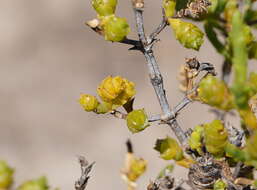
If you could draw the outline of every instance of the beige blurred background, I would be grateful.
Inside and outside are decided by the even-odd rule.
[[[158,158],[158,154],[152,148],[156,139],[173,134],[167,127],[156,124],[139,134],[132,135],[127,129],[124,121],[115,119],[108,115],[101,116],[84,112],[77,102],[80,92],[95,94],[97,86],[102,79],[108,75],[121,75],[135,82],[137,91],[135,107],[140,108],[144,107],[149,113],[159,113],[160,109],[152,88],[149,82],[144,58],[139,52],[127,51],[129,47],[125,45],[107,42],[84,25],[84,22],[95,17],[95,13],[92,9],[88,0],[0,0],[0,103],[0,122],[1,126],[0,141],[0,156],[15,167],[16,186],[24,180],[46,175],[49,180],[51,187],[59,187],[63,190],[73,189],[75,180],[80,176],[80,170],[76,156],[84,155],[91,161],[96,161],[88,187],[89,190],[104,189],[125,189],[126,187],[120,176],[120,169],[123,163],[125,152],[125,142],[129,137],[134,144],[136,153],[149,161],[149,167],[147,173],[139,181],[139,189],[145,189],[147,183],[156,176],[158,171],[168,163]],[[208,61],[216,65],[219,73],[222,59],[209,44],[207,39],[200,52],[195,52],[182,48],[172,36],[172,32],[167,28],[160,36],[161,42],[156,45],[155,52],[165,79],[165,85],[170,103],[173,107],[183,96],[178,90],[178,84],[176,78],[179,66],[183,63],[185,57],[196,56],[202,61]],[[207,113],[208,107],[195,103],[179,114],[178,121],[184,129],[213,119],[215,115]],[[146,1],[145,21],[146,31],[149,32],[158,24],[161,19],[160,1]],[[128,19],[132,29],[130,37],[136,38],[133,17],[129,0],[120,0],[117,14]],[[184,174],[182,168],[176,167],[175,176]]]

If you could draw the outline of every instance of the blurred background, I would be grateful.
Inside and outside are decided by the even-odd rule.
[[[96,88],[103,78],[109,75],[121,75],[136,83],[137,93],[135,103],[135,108],[145,108],[148,113],[159,113],[160,109],[153,90],[148,78],[147,69],[144,58],[139,52],[127,51],[129,46],[121,44],[107,42],[83,24],[96,16],[91,6],[90,0],[1,0],[0,13],[0,98],[0,123],[1,127],[0,140],[0,158],[8,161],[11,166],[15,167],[16,186],[26,179],[31,179],[44,175],[48,176],[50,187],[58,187],[63,190],[74,189],[74,181],[80,176],[80,168],[77,162],[77,155],[83,155],[90,161],[96,161],[87,189],[125,189],[127,185],[120,179],[120,171],[122,167],[126,150],[125,143],[128,138],[132,140],[136,154],[149,160],[149,167],[146,173],[139,181],[139,189],[145,189],[150,179],[154,179],[161,168],[168,163],[160,159],[158,154],[153,149],[156,138],[163,138],[167,135],[173,136],[172,132],[165,126],[154,125],[141,133],[133,135],[127,130],[125,122],[108,115],[99,115],[84,112],[77,101],[81,92],[96,95]],[[219,74],[222,60],[206,39],[199,52],[184,49],[174,38],[171,30],[168,28],[159,36],[161,40],[155,47],[155,53],[162,72],[170,104],[174,106],[184,97],[178,90],[177,74],[180,65],[184,63],[185,57],[197,56],[200,61],[207,61],[214,64]],[[177,119],[183,128],[193,127],[197,124],[211,121],[215,116],[208,112],[207,106],[194,103],[182,111]],[[161,19],[161,1],[146,1],[145,10],[145,26],[148,33],[152,31],[159,23]],[[117,15],[128,18],[132,31],[129,37],[136,38],[132,9],[129,1],[120,0],[117,10]],[[176,176],[185,174],[182,168],[176,167]],[[237,120],[232,120],[237,124]]]

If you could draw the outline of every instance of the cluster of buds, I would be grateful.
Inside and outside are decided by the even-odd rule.
[[[114,77],[110,76],[109,76],[103,80],[99,86],[97,90],[97,92],[99,96],[102,100],[101,104],[96,97],[91,95],[85,94],[81,94],[79,101],[79,102],[86,112],[87,111],[93,111],[93,112],[101,114],[109,112],[114,109],[125,104],[126,103],[136,94],[134,86],[135,87],[134,83],[129,81],[126,79],[119,76]]]
[[[86,24],[99,34],[104,35],[106,41],[118,42],[121,41],[126,38],[126,37],[130,31],[129,25],[128,24],[125,18],[116,17],[115,12],[117,4],[117,0],[92,0],[92,5],[93,7],[97,13],[98,18],[87,22]]]
[[[133,97],[136,92],[134,83],[126,79],[119,76],[111,77],[113,76],[108,76],[101,82],[97,89],[97,92],[102,101],[101,102],[94,96],[87,94],[81,94],[79,101],[80,104],[86,112],[94,112],[98,114],[102,114],[109,113],[113,114],[118,117],[122,119],[126,119],[127,126],[129,130],[133,133],[137,133],[143,130],[149,126],[148,118],[146,113],[144,109],[137,109],[133,110],[132,106],[133,102]],[[115,109],[120,108],[122,105],[129,114],[123,114]],[[130,108],[126,110],[126,105],[130,104]],[[121,116],[117,116],[120,114]]]
[[[192,150],[196,150],[201,156],[203,153],[203,147],[205,147],[207,151],[216,157],[220,157],[224,155],[226,144],[227,146],[228,140],[228,133],[223,124],[220,120],[215,120],[210,123],[206,123],[206,124],[200,126],[196,126],[191,134],[190,138],[189,139],[189,145]]]

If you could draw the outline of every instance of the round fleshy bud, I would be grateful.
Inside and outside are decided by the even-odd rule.
[[[137,133],[143,130],[149,126],[148,118],[143,108],[138,110],[134,110],[129,113],[126,118],[127,124],[128,129],[133,133]]]
[[[192,150],[196,150],[200,155],[202,152],[203,142],[202,144],[203,134],[204,128],[201,126],[196,126],[191,134],[190,138],[189,139],[189,145]]]
[[[134,83],[127,80],[119,76],[114,77],[110,76],[109,76],[103,80],[99,86],[97,90],[98,94],[104,102],[107,102],[116,105],[123,105],[130,99],[135,95]]]
[[[34,180],[30,180],[23,183],[18,189],[21,190],[48,190],[49,188],[48,186],[46,177],[41,177],[39,178]]]
[[[209,75],[203,79],[200,83],[198,90],[198,97],[202,102],[211,106],[227,111],[234,108],[233,99],[233,97],[229,90],[224,82],[211,75]]]
[[[13,173],[14,171],[10,166],[9,167],[5,161],[1,160],[0,163],[0,189],[6,189],[10,187],[12,185],[13,181]]]
[[[130,31],[130,28],[125,18],[116,17],[115,15],[110,15],[112,16],[107,16],[102,18],[101,26],[102,26],[104,33],[105,40],[116,42],[122,41],[128,35]]]
[[[203,125],[204,129],[204,140],[207,151],[215,156],[219,157],[224,155],[225,149],[225,148],[228,142],[228,135],[227,131],[224,127],[223,123],[219,120],[214,120],[213,122],[206,124]]]
[[[163,0],[163,7],[165,12],[165,16],[168,18],[174,16],[176,9],[175,10],[176,6],[176,1],[174,0]]]
[[[186,48],[193,49],[198,51],[204,41],[203,36],[204,38],[204,34],[198,27],[191,23],[185,22],[179,19],[175,19],[169,18],[168,21],[175,34],[177,40]]]
[[[112,110],[113,110],[113,105],[111,103],[105,102],[101,102],[103,103],[98,104],[96,111],[97,114],[103,114],[107,113]]]
[[[117,1],[118,0],[92,0],[92,5],[96,11],[100,16],[106,16],[114,14],[116,9]]]
[[[213,190],[223,190],[228,189],[225,187],[227,187],[226,183],[223,181],[219,179],[220,180],[218,180],[214,183],[214,187]]]
[[[169,160],[173,159],[174,160],[179,161],[183,159],[184,159],[183,152],[182,148],[180,147],[175,139],[168,137],[164,138],[166,139],[158,139],[156,142],[154,149],[158,151],[160,153],[160,157],[165,160]]]
[[[141,158],[137,159],[138,158],[135,158],[131,160],[129,173],[128,174],[128,179],[131,181],[136,181],[145,171],[147,167],[147,161]]]
[[[80,105],[84,108],[84,110],[89,112],[91,111],[95,111],[99,104],[99,103],[96,97],[91,95],[85,94],[81,94],[80,97],[79,101]]]

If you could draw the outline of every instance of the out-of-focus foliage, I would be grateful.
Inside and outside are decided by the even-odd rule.
[[[212,189],[217,190],[225,190],[227,186],[225,182],[219,179],[219,180],[216,181],[214,185],[214,188]]]
[[[25,182],[20,186],[19,187],[18,189],[21,190],[47,190],[49,189],[48,184],[46,177],[42,176],[44,177],[37,178],[39,179],[30,180]]]
[[[1,160],[0,163],[0,189],[7,189],[12,185],[13,181],[13,175],[14,171],[5,161]]]

